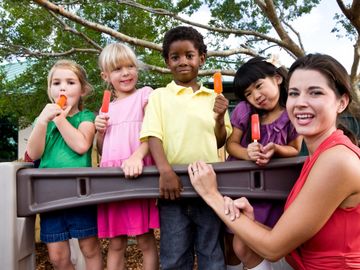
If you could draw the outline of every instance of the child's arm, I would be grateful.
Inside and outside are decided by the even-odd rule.
[[[246,160],[251,160],[256,161],[257,157],[255,153],[255,143],[253,148],[250,144],[248,148],[243,147],[240,143],[243,135],[243,131],[239,128],[233,127],[233,130],[226,143],[226,149],[229,154],[233,157],[237,159]],[[257,151],[259,154],[260,150],[259,148],[260,144],[256,144],[258,149]],[[255,154],[251,154],[252,158],[251,158],[249,154],[249,150],[251,150],[250,152],[253,153]]]
[[[123,162],[121,167],[123,170],[126,178],[135,178],[139,176],[142,172],[143,168],[143,160],[145,156],[149,153],[149,145],[147,141],[143,141],[138,148],[128,159]]]
[[[96,141],[98,153],[101,155],[102,153],[103,142],[105,134],[107,127],[109,116],[105,115],[97,115],[95,119],[95,127],[97,132],[96,137]]]
[[[96,148],[98,152],[98,153],[101,157],[102,153],[103,142],[105,134],[103,133],[97,132],[96,135]]]
[[[217,141],[217,147],[220,148],[225,144],[227,135],[224,117],[228,107],[229,102],[228,101],[223,95],[217,95],[215,99],[215,101],[213,110],[215,113],[215,128],[214,130]]]
[[[51,121],[59,114],[62,112],[61,108],[57,104],[53,104],[49,103],[44,108],[38,117],[33,129],[28,140],[26,151],[28,155],[32,160],[36,160],[40,159],[42,155],[45,148],[46,133],[48,124]]]
[[[293,140],[286,145],[275,145],[275,147],[274,156],[279,157],[293,157],[298,155],[301,149],[302,142],[303,138],[302,136],[299,136]],[[267,146],[263,147],[266,148],[266,147]]]
[[[64,140],[71,149],[80,155],[86,153],[92,145],[95,133],[95,127],[94,123],[86,121],[82,122],[77,129],[70,124],[66,118],[66,116],[69,110],[67,109],[58,116],[54,118],[54,122],[62,136]]]
[[[298,155],[301,149],[302,140],[302,136],[299,136],[293,140],[286,145],[280,145],[273,143],[269,143],[263,147],[261,149],[260,158],[255,162],[259,165],[264,165],[268,163],[273,156],[278,157],[293,157]]]
[[[149,137],[149,145],[150,151],[158,169],[160,174],[159,183],[160,194],[160,198],[162,198],[174,200],[180,197],[180,193],[182,189],[182,184],[180,179],[173,170],[168,161],[165,154],[162,142],[159,138],[155,137]]]

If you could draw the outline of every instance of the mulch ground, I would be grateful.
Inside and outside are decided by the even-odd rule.
[[[141,270],[142,268],[142,256],[141,251],[137,249],[136,244],[130,244],[127,248],[126,256],[127,262],[127,269],[130,270]],[[52,270],[53,268],[51,264],[48,259],[48,255],[46,245],[42,243],[36,243],[36,270]],[[106,258],[108,243],[109,242],[105,240],[101,240],[103,257],[104,261],[104,267],[106,264]]]
[[[126,266],[128,270],[142,270],[142,256],[141,252],[137,247],[135,239],[129,238],[129,243],[127,248],[126,257],[127,262]],[[51,264],[48,259],[48,254],[46,246],[44,243],[36,243],[36,270],[52,270],[53,268]],[[104,266],[106,266],[106,257],[108,246],[108,240],[101,240],[102,252],[104,262]],[[157,242],[159,242],[158,240],[157,238]]]
[[[126,254],[126,258],[127,264],[126,263],[127,270],[142,270],[142,256],[141,252],[137,247],[135,238],[129,238],[127,250]],[[53,268],[48,259],[48,255],[46,245],[42,243],[36,243],[35,245],[36,251],[36,270],[52,270]],[[102,253],[104,261],[104,266],[106,266],[106,257],[108,246],[108,240],[101,240],[102,249]],[[156,238],[158,247],[159,252],[159,244],[160,234],[158,230],[156,230],[155,233]],[[196,265],[194,270],[197,270]]]

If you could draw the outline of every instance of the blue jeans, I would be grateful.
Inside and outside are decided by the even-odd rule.
[[[182,199],[174,201],[166,200],[159,200],[160,222],[160,258],[161,268],[164,270],[176,269],[177,270],[192,270],[194,262],[194,253],[197,254],[198,270],[221,270],[225,269],[224,257],[220,242],[222,222],[208,205],[201,198],[191,198],[189,199]]]
[[[96,205],[92,205],[88,206],[85,206],[74,208],[57,210],[40,214],[40,237],[43,242],[47,243],[65,241],[71,238],[76,238],[80,239],[95,236],[97,236],[97,209]]]

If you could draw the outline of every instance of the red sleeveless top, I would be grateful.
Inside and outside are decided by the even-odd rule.
[[[360,204],[356,207],[343,209],[337,208],[325,225],[321,228],[319,232],[298,248],[289,254],[286,259],[291,266],[298,270],[308,270],[317,269],[321,270],[336,269],[360,269]],[[337,145],[344,145],[350,149],[360,157],[360,149],[351,142],[348,137],[344,135],[342,131],[338,130],[334,132],[320,145],[311,158],[308,157],[305,162],[300,175],[288,197],[285,207],[285,211],[295,199],[305,183],[309,173],[320,154],[326,150]]]

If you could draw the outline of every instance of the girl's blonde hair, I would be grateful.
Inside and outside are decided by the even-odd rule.
[[[138,68],[139,66],[136,56],[133,50],[129,47],[121,43],[113,43],[108,45],[104,48],[100,54],[98,63],[99,67],[102,72],[111,72],[120,66],[127,64],[131,64]]]
[[[88,81],[86,72],[83,67],[78,64],[74,61],[70,60],[58,60],[52,67],[49,72],[48,77],[48,88],[47,93],[50,100],[54,102],[53,98],[51,96],[51,90],[50,92],[52,78],[54,73],[56,69],[60,68],[64,69],[68,69],[75,73],[79,80],[81,84],[83,95],[84,96],[88,95],[92,90],[93,89],[91,85]],[[80,102],[81,104],[81,99],[80,98]],[[82,105],[80,104],[79,104],[80,107]]]

